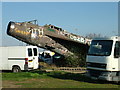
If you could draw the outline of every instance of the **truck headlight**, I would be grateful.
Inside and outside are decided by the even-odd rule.
[[[90,66],[91,64],[92,63],[87,63],[87,66]]]
[[[111,72],[104,72],[100,75],[103,76],[111,76]]]

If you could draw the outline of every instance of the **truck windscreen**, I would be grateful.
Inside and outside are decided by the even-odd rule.
[[[93,40],[90,46],[90,48],[88,52],[88,55],[103,56],[109,56],[111,53],[113,41],[111,40]]]

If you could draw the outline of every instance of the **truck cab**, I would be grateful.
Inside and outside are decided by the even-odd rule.
[[[87,73],[86,75],[91,78],[93,79],[104,80],[111,81],[115,81],[119,82],[120,80],[120,59],[119,61],[120,57],[120,37],[116,36],[114,36],[110,38],[96,38],[92,40],[88,53],[86,61],[87,67]]]

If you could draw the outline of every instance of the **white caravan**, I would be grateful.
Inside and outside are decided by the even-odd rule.
[[[99,38],[93,39],[89,49],[86,62],[87,64],[87,76],[91,77],[92,79],[105,80],[110,81],[114,81],[119,82],[120,80],[120,37],[116,36],[114,36],[110,38]]]
[[[30,70],[37,69],[38,67],[38,48],[35,46],[12,46],[8,47],[0,47],[0,70],[12,70],[14,72],[20,72],[22,70]]]

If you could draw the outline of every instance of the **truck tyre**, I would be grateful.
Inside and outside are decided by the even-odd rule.
[[[19,66],[14,66],[12,69],[12,70],[14,73],[21,72],[21,70]]]

